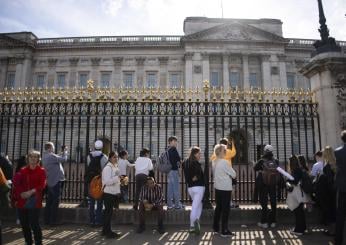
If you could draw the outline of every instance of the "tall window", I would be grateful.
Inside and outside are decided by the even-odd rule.
[[[157,74],[153,72],[151,72],[147,74],[147,85],[150,89],[150,87],[156,88],[157,86]]]
[[[170,76],[170,88],[176,88],[180,87],[180,74],[178,73],[171,73]]]
[[[287,76],[287,88],[290,89],[294,89],[295,83],[295,75],[292,73],[288,73]]]
[[[109,72],[103,72],[102,74],[101,72],[101,77],[100,86],[103,88],[109,88],[110,86],[111,73]]]
[[[6,86],[8,88],[14,88],[15,82],[15,73],[13,72],[9,72],[11,73],[8,73],[7,77],[7,81]]]
[[[240,84],[240,73],[238,72],[230,72],[230,84],[232,88],[235,88],[237,85],[239,88]]]
[[[79,76],[79,86],[81,87],[85,87],[83,88],[87,87],[88,73],[80,73]]]
[[[211,82],[211,86],[214,87],[218,87],[219,85],[219,72],[211,72],[211,80],[210,78]]]
[[[57,86],[60,88],[64,88],[66,85],[66,73],[58,73],[57,76]]]
[[[127,88],[133,88],[134,80],[134,73],[132,72],[125,72],[123,77],[124,87]]]
[[[249,76],[250,87],[257,88],[259,88],[258,78],[257,77],[257,73],[250,73]]]
[[[45,75],[43,74],[37,74],[36,85],[38,88],[43,88],[45,84]]]

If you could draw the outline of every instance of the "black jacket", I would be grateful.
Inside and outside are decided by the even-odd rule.
[[[346,144],[343,145],[335,150],[336,162],[337,169],[336,174],[335,182],[336,186],[336,189],[342,192],[346,192]]]
[[[259,161],[255,164],[254,169],[256,171],[262,171],[263,169],[263,164],[265,161],[272,160],[277,164],[278,167],[279,165],[279,164],[278,160],[274,158],[273,154],[270,152],[266,153],[265,153]]]
[[[205,186],[204,175],[201,165],[198,161],[194,161],[190,162],[189,160],[185,160],[183,165],[184,171],[185,180],[188,185],[188,187],[201,186]],[[195,175],[197,178],[196,182],[192,180]]]
[[[169,159],[169,160],[172,166],[172,170],[178,170],[180,161],[181,161],[181,159],[177,150],[175,147],[171,147],[168,149]]]

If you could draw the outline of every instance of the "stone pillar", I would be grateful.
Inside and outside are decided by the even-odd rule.
[[[230,86],[229,75],[229,54],[224,54],[223,57],[223,83],[222,87],[223,86],[225,90],[229,90]]]
[[[284,55],[280,55],[278,56],[279,62],[280,78],[280,88],[285,89],[286,91],[287,87],[287,80],[286,63],[286,56]]]
[[[7,78],[8,62],[8,58],[6,57],[1,57],[0,60],[0,89],[3,89],[5,87]]]
[[[24,82],[21,80],[25,79],[22,77],[23,73],[23,68],[24,56],[16,56],[15,59],[16,64],[15,81],[14,87],[18,87]]]
[[[202,79],[203,81],[208,80],[209,82],[210,78],[210,69],[209,58],[209,54],[207,53],[203,53],[201,54],[202,58]]]
[[[114,69],[114,73],[113,78],[110,85],[112,87],[120,87],[124,85],[122,80],[121,79],[121,68],[123,60],[123,57],[113,57]]]
[[[171,87],[170,86],[168,79],[168,75],[167,70],[168,70],[167,66],[169,58],[170,57],[159,57],[158,60],[159,58],[160,67],[159,82],[158,86],[161,88]]]
[[[77,65],[79,61],[79,58],[75,57],[71,57],[70,59],[69,57],[70,66],[70,70],[69,83],[69,87],[72,87],[70,88],[77,86],[79,87],[79,84],[77,80],[78,78],[77,69]]]
[[[144,80],[144,67],[145,57],[136,57],[135,60],[136,58],[137,66],[137,86],[138,88],[143,87],[145,87],[146,83]]]
[[[269,89],[271,89],[273,85],[271,79],[271,68],[270,59],[270,55],[262,55],[261,68],[262,66],[262,86],[259,87],[262,88],[266,90]]]
[[[185,53],[184,60],[185,58],[185,83],[184,85],[186,89],[192,89],[193,87],[192,74],[193,76],[193,66],[192,61],[193,53]]]
[[[26,54],[25,57],[23,64],[22,74],[22,78],[23,78],[22,82],[20,85],[21,88],[28,87],[31,83],[32,85],[32,54]]]
[[[316,131],[315,134],[316,136],[315,141],[317,144],[317,150],[329,145],[333,147],[336,147],[341,144],[340,134],[341,130],[346,128],[346,95],[342,92],[346,87],[346,55],[338,52],[328,52],[317,55],[311,59],[309,63],[303,67],[300,71],[302,74],[311,79],[311,88],[314,93],[314,101],[319,102],[318,107],[320,122],[321,146],[318,145],[319,140],[317,128],[317,122],[315,127]]]
[[[244,89],[248,89],[250,87],[249,76],[249,68],[248,55],[244,55],[246,54],[242,55],[242,60],[243,76],[243,87]]]
[[[47,82],[46,86],[49,87],[57,87],[57,84],[55,84],[55,77],[56,73],[55,71],[56,67],[57,59],[53,58],[49,58],[48,61],[48,67]]]
[[[92,59],[91,57],[91,64],[92,68],[91,70],[90,79],[93,80],[96,87],[101,87],[100,80],[99,67],[101,59],[102,58],[97,57],[93,57]]]

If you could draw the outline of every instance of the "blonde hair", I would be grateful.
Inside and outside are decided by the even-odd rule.
[[[326,146],[324,150],[323,151],[323,160],[325,163],[329,163],[334,171],[336,168],[336,159],[333,148],[330,146]]]
[[[38,158],[39,163],[41,160],[41,153],[39,151],[32,149],[30,150],[29,151],[27,155],[27,163],[29,163],[28,160],[29,156],[37,156]]]
[[[226,151],[227,150],[227,146],[223,144],[218,144],[216,145],[215,145],[214,149],[214,153],[218,159],[219,158],[220,158],[221,153]]]

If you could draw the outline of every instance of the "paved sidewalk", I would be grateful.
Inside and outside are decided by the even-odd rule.
[[[87,226],[69,225],[65,225],[57,227],[43,227],[44,244],[65,244],[63,245],[96,244],[100,245],[107,244],[146,244],[163,244],[167,245],[198,244],[202,245],[217,244],[227,244],[238,245],[249,244],[253,245],[262,244],[290,244],[294,245],[309,244],[313,245],[317,244],[326,245],[331,244],[332,239],[322,234],[322,230],[318,227],[311,227],[309,234],[299,237],[291,235],[289,232],[290,227],[286,226],[278,226],[276,229],[266,230],[253,226],[246,227],[238,226],[232,226],[233,230],[237,235],[232,238],[223,238],[218,235],[213,233],[210,227],[202,226],[201,235],[197,236],[188,233],[187,227],[179,226],[167,226],[165,234],[161,235],[155,230],[156,226],[147,226],[146,231],[142,234],[135,234],[135,226],[128,226],[124,225],[114,227],[114,229],[123,233],[123,236],[119,239],[106,239],[100,235],[99,229],[92,228]],[[19,245],[24,244],[20,227],[13,224],[3,224],[3,238],[4,244],[15,245]]]

